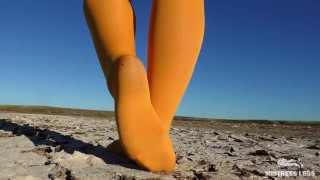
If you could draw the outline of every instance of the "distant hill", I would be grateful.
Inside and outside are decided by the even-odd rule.
[[[41,106],[34,106],[16,105],[0,105],[0,111],[6,112],[25,113],[39,114],[58,115],[78,116],[101,117],[109,117],[114,116],[114,112],[110,111],[90,110],[81,109],[63,108],[59,107]]]
[[[112,117],[116,115],[113,111],[91,110],[80,109],[66,108],[57,107],[43,106],[36,106],[16,105],[0,105],[0,112],[27,113],[37,114],[60,115],[73,116],[77,116],[100,117]],[[272,120],[246,120],[240,119],[242,120],[232,119],[221,119],[203,118],[191,117],[179,116],[175,116],[174,119],[176,121],[188,121],[197,122],[202,121],[211,122],[209,121],[232,123],[249,123],[262,124],[266,124],[273,125],[271,124],[283,125],[295,125],[302,126],[300,125],[309,126],[320,126],[320,121],[306,121],[300,120],[302,121]]]

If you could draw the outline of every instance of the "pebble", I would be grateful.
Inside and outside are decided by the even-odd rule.
[[[219,135],[218,138],[218,140],[228,140],[228,136],[224,135]]]
[[[206,171],[209,172],[217,172],[217,169],[215,164],[209,164],[207,167]]]
[[[243,136],[237,135],[232,134],[232,135],[229,136],[232,138],[237,142],[245,142],[249,139],[248,138]]]
[[[182,164],[190,162],[190,160],[188,158],[184,157],[183,157],[177,161],[177,164]]]
[[[200,180],[210,180],[214,179],[214,175],[210,173],[206,172],[202,172],[201,175]]]
[[[257,150],[254,152],[249,153],[249,155],[260,156],[267,156],[270,154],[265,150]]]

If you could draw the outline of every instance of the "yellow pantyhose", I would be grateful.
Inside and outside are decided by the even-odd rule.
[[[141,166],[151,171],[159,171],[170,172],[173,170],[175,163],[175,155],[171,141],[167,132],[163,124],[154,110],[151,104],[147,76],[143,64],[137,58],[129,56],[123,56],[115,63],[110,75],[110,79],[117,84],[113,86],[115,89],[115,106],[118,129],[121,144],[128,157],[134,160]]]
[[[154,0],[149,31],[149,43],[148,66],[148,76],[150,88],[151,101],[153,106],[160,118],[162,120],[169,131],[173,117],[187,88],[193,72],[200,50],[204,33],[204,4],[203,0]]]
[[[148,77],[142,62],[137,58],[135,53],[134,36],[135,26],[134,13],[129,0],[84,0],[84,12],[102,69],[106,77],[109,91],[114,99],[117,124],[120,140],[110,144],[106,149],[120,154],[124,153],[142,167],[155,172],[173,172],[176,158],[169,132],[173,116],[189,83],[201,46],[204,30],[204,15],[203,0],[153,0],[153,6],[149,34]]]

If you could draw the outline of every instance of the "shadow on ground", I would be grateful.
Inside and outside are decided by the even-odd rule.
[[[10,132],[15,136],[25,135],[27,137],[32,141],[35,146],[44,145],[48,148],[44,149],[45,153],[51,153],[52,151],[59,152],[63,150],[67,153],[72,154],[76,151],[78,151],[86,154],[95,156],[102,159],[106,164],[117,165],[122,166],[128,168],[140,170],[144,170],[127,157],[117,155],[106,151],[106,147],[100,145],[96,146],[93,145],[74,138],[69,135],[64,135],[58,132],[31,126],[29,124],[25,124],[21,125],[16,123],[11,122],[7,119],[0,119],[0,129]]]

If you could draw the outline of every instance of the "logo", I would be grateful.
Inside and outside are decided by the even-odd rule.
[[[300,159],[290,159],[280,158],[277,160],[277,164],[278,168],[282,169],[286,169],[289,167],[296,167],[299,169],[297,170],[288,170],[270,171],[265,171],[265,176],[271,177],[269,176],[283,177],[287,177],[304,176],[304,177],[311,176],[315,176],[315,171],[303,170],[303,164],[302,164]]]
[[[280,168],[284,168],[292,166],[296,166],[300,168],[304,167],[303,166],[300,162],[300,159],[292,159],[288,160],[284,158],[279,158],[277,162],[278,167]]]

